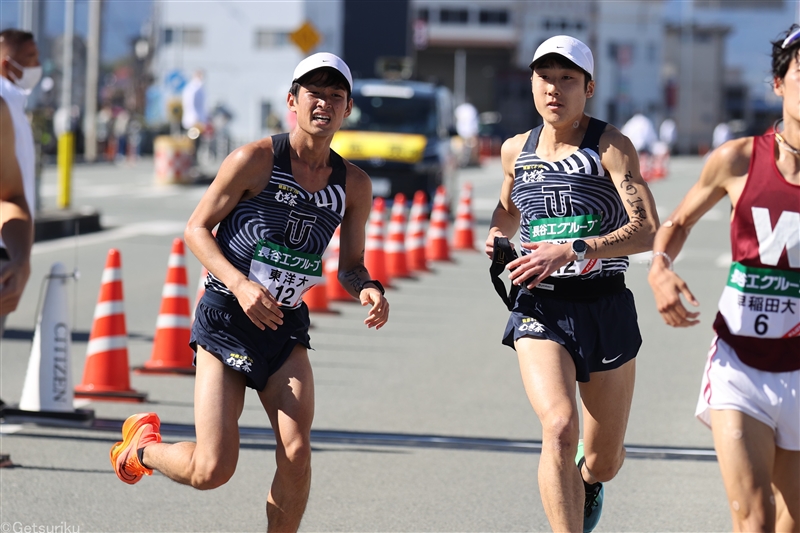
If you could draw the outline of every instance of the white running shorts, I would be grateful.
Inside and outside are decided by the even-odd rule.
[[[792,451],[800,451],[800,370],[785,372],[769,372],[756,369],[742,363],[732,348],[716,336],[712,342],[707,363],[704,370],[701,389],[695,415],[702,422],[710,427],[710,410],[734,410],[742,412],[756,419],[775,430],[775,440],[778,447]]]

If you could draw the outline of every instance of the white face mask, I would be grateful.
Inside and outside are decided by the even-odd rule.
[[[14,65],[17,68],[22,71],[22,75],[19,79],[14,73],[9,71],[9,73],[16,85],[25,91],[31,91],[39,82],[42,76],[42,66],[28,67],[24,67],[15,61],[10,57],[7,56],[8,61]]]

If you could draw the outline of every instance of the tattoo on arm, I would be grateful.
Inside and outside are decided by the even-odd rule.
[[[627,171],[625,175],[623,180],[621,181],[620,188],[626,192],[627,194],[632,195],[637,194],[637,189],[632,182],[633,177],[631,171]]]
[[[604,247],[619,244],[629,240],[634,237],[639,230],[644,226],[644,222],[647,218],[647,212],[644,206],[644,202],[633,182],[633,177],[632,172],[628,170],[621,181],[620,185],[620,189],[626,193],[629,197],[625,199],[626,203],[632,208],[632,214],[629,223],[613,232],[602,237],[600,241]]]
[[[356,267],[346,272],[343,273],[338,276],[347,289],[351,287],[356,296],[360,293],[366,280],[369,279],[369,274],[364,265],[364,252],[362,252],[360,260]]]

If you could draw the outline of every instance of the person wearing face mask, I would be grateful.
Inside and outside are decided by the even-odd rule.
[[[35,165],[35,155],[32,131],[25,113],[26,97],[41,78],[41,68],[36,45],[32,33],[11,29],[0,32],[0,339],[3,335],[6,316],[16,309],[30,273],[30,255],[33,238],[33,225]],[[1,455],[0,467],[9,466],[11,462],[9,455]]]

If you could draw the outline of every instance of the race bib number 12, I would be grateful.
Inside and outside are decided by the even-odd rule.
[[[303,294],[315,285],[321,282],[323,274],[321,256],[293,250],[272,242],[261,239],[256,246],[248,278],[266,287],[279,303],[288,308],[294,308],[301,304]]]
[[[599,236],[602,216],[594,214],[567,217],[539,219],[530,221],[529,232],[529,242],[547,242],[560,244],[581,238],[595,237]],[[596,259],[585,259],[581,261],[571,261],[550,275],[554,277],[568,277],[577,276],[602,269],[602,262]]]

